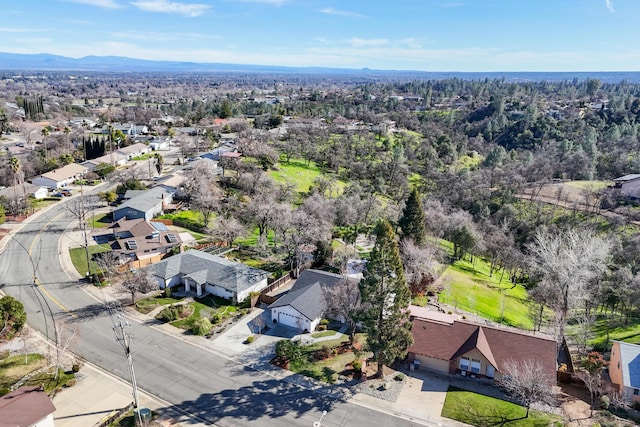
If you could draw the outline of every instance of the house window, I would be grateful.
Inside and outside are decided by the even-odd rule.
[[[473,359],[471,361],[471,372],[476,373],[480,373],[481,366],[481,362],[479,360]]]
[[[634,389],[633,394],[637,396],[638,395],[640,395],[640,389]]]
[[[468,358],[462,357],[459,364],[461,370],[466,371],[468,371],[470,368],[470,362]]]

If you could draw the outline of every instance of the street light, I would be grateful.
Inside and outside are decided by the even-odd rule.
[[[324,409],[321,414],[321,416],[319,420],[313,422],[313,427],[320,427],[322,426],[321,422],[323,418],[327,413],[326,409],[325,411]]]

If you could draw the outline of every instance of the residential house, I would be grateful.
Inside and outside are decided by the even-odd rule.
[[[632,344],[614,340],[610,356],[609,373],[611,382],[615,384],[625,402],[631,404],[640,403],[640,345]]]
[[[141,134],[146,134],[150,131],[146,125],[136,125],[129,123],[125,124],[120,124],[104,125],[102,128],[102,134],[108,134],[112,131],[121,131],[124,135],[129,136],[135,136]]]
[[[614,179],[614,189],[617,189],[622,196],[637,198],[640,198],[640,174],[627,174],[627,175]]]
[[[186,292],[195,291],[199,297],[207,293],[236,302],[241,302],[248,298],[251,292],[259,292],[267,287],[268,272],[239,263],[231,261],[219,256],[196,250],[189,250],[151,265],[146,268],[157,280],[161,288],[173,287],[183,284]]]
[[[141,156],[151,151],[150,147],[143,143],[138,142],[131,145],[119,148],[116,152],[124,156],[127,160],[131,160],[131,159],[136,157]]]
[[[320,270],[308,269],[303,271],[289,291],[269,306],[273,323],[277,323],[296,328],[302,331],[313,331],[318,325],[327,310],[327,303],[324,296],[323,288],[334,286],[345,280],[345,276]],[[357,279],[351,282],[353,286],[357,286]]]
[[[17,197],[21,198],[25,196],[30,197],[34,199],[42,199],[48,196],[48,191],[46,187],[42,186],[35,185],[25,182],[24,184],[20,184],[0,189],[0,197],[10,198]]]
[[[104,155],[94,159],[88,160],[82,163],[83,166],[87,167],[90,171],[94,171],[98,165],[103,164],[108,164],[114,166],[121,166],[125,165],[127,161],[127,157],[120,153],[116,151]]]
[[[4,426],[19,427],[54,427],[54,421],[53,414],[56,409],[51,400],[44,390],[38,386],[23,386],[1,397],[0,398],[0,425]]]
[[[31,181],[32,184],[39,186],[43,186],[55,190],[66,186],[72,184],[75,180],[84,178],[85,174],[90,170],[86,167],[76,163],[72,163],[35,177]]]
[[[448,318],[431,319],[413,318],[412,334],[414,342],[408,349],[408,359],[417,366],[444,373],[500,380],[506,372],[509,363],[520,363],[531,360],[539,362],[551,380],[555,381],[557,368],[556,356],[557,352],[556,342],[552,339],[467,322]]]
[[[127,262],[132,262],[139,268],[161,260],[175,248],[181,246],[182,241],[179,234],[168,229],[164,223],[148,221],[141,218],[129,220],[123,219],[112,224],[107,228],[112,232],[108,235],[97,236],[95,240],[108,239],[113,252],[119,255],[122,261]]]
[[[170,150],[171,140],[169,137],[153,137],[149,142],[149,148],[154,151],[166,151]]]
[[[168,205],[172,203],[175,191],[162,187],[155,187],[138,194],[127,200],[121,205],[113,211],[113,220],[118,221],[124,218],[131,219],[142,218],[146,220],[150,220],[154,217],[162,214]]]

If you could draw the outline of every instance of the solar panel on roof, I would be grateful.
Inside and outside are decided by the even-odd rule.
[[[177,242],[177,240],[176,235],[172,233],[167,233],[165,237],[169,243],[173,243]]]
[[[131,250],[137,250],[138,248],[137,244],[135,240],[128,240],[126,243],[130,251]]]

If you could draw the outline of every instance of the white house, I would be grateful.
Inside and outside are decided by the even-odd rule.
[[[90,171],[94,171],[98,165],[103,164],[108,164],[114,166],[122,166],[126,164],[127,160],[126,156],[116,151],[113,152],[94,159],[88,160],[82,163],[82,165],[87,167]]]
[[[638,198],[640,197],[640,174],[629,174],[624,176],[614,179],[614,188],[619,190],[619,191],[622,196]]]
[[[28,183],[24,183],[13,186],[7,187],[0,190],[0,197],[10,198],[17,197],[21,198],[26,195],[35,199],[42,199],[48,196],[48,191],[46,187],[42,186],[35,185]]]
[[[197,250],[190,250],[167,258],[146,268],[156,279],[162,289],[183,284],[186,292],[195,291],[199,297],[206,293],[218,296],[236,302],[241,302],[248,298],[251,292],[259,292],[267,287],[268,272],[231,261],[221,257]]]
[[[151,151],[151,148],[145,144],[139,142],[129,146],[123,147],[117,150],[116,152],[123,156],[128,160],[130,160],[135,157],[143,155]]]
[[[55,190],[66,186],[73,183],[75,180],[83,178],[89,169],[86,167],[76,163],[72,163],[33,178],[32,183],[33,185],[42,186]]]
[[[57,410],[44,390],[37,386],[22,386],[16,390],[0,397],[0,425],[4,426],[31,427],[54,427],[54,422],[53,413]]]
[[[168,204],[172,203],[175,190],[163,187],[155,187],[148,190],[140,192],[135,196],[126,201],[112,212],[114,222],[124,218],[131,219],[143,218],[148,221],[158,215],[163,213]]]

